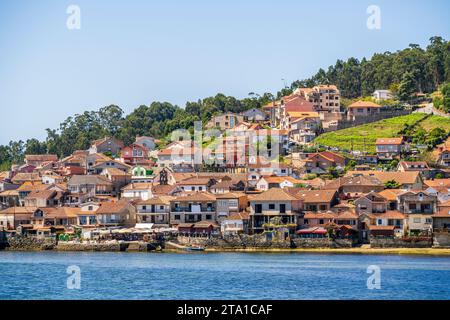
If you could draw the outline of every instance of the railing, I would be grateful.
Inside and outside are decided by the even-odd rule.
[[[174,212],[185,212],[196,213],[200,213],[215,212],[216,210],[216,208],[214,207],[203,208],[205,207],[200,208],[200,210],[196,210],[192,208],[188,207],[174,207],[176,208],[171,208],[171,211]]]

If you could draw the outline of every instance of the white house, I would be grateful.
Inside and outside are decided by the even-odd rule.
[[[379,101],[380,100],[384,100],[391,99],[393,96],[390,90],[375,90],[373,93],[373,98]]]

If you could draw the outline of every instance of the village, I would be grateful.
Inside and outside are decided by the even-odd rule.
[[[200,143],[188,132],[176,134],[170,143],[163,145],[155,137],[137,136],[134,143],[127,145],[112,136],[93,141],[89,150],[79,150],[64,158],[51,154],[25,154],[25,163],[13,165],[10,171],[0,172],[0,241],[6,249],[22,249],[19,244],[29,241],[41,244],[48,240],[58,248],[78,248],[83,245],[121,244],[154,250],[168,248],[185,250],[261,248],[317,248],[450,247],[450,150],[445,143],[435,146],[436,159],[433,163],[414,159],[418,151],[404,135],[376,139],[374,152],[317,146],[315,139],[325,133],[391,118],[412,114],[412,108],[393,110],[382,103],[391,97],[389,90],[376,90],[372,101],[360,100],[351,104],[343,111],[339,89],[334,85],[319,85],[311,88],[299,88],[292,93],[259,109],[251,109],[241,113],[224,113],[213,116],[208,123],[203,124]]]

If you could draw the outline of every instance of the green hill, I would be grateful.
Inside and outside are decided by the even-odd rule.
[[[315,145],[322,145],[332,147],[337,147],[341,149],[365,151],[371,153],[375,153],[375,143],[377,138],[386,138],[399,136],[399,132],[404,128],[405,124],[410,125],[414,124],[419,121],[423,120],[426,116],[425,114],[417,113],[404,116],[396,117],[354,127],[326,133],[321,135],[314,140]],[[450,121],[449,119],[437,116],[432,116],[422,122],[421,123],[427,131],[437,126],[441,126],[441,122],[445,123],[445,129],[450,131]]]

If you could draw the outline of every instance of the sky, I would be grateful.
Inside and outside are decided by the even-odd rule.
[[[74,0],[68,1],[46,0],[0,0],[0,144],[6,144],[11,140],[46,139],[46,128],[57,128],[68,116],[112,104],[118,105],[127,113],[142,104],[148,105],[153,101],[166,101],[184,107],[186,101],[193,101],[220,93],[242,98],[250,92],[276,92],[286,84],[314,75],[320,67],[326,68],[338,59],[369,57],[375,53],[402,49],[413,43],[426,47],[431,36],[439,35],[448,40],[450,36],[450,1],[382,0],[305,1],[297,0],[226,0],[153,1],[123,0]],[[371,4],[380,7],[381,29],[369,29],[367,9]],[[71,4],[80,8],[80,29],[67,28],[67,20],[74,17],[67,9]]]

